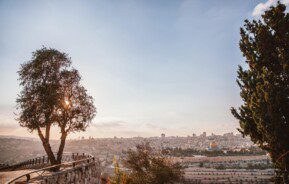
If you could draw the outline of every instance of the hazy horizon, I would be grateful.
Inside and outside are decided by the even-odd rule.
[[[24,128],[20,127],[15,119],[15,101],[20,90],[17,72],[21,63],[30,60],[32,52],[44,46],[54,48],[66,53],[72,58],[72,66],[79,70],[82,77],[82,83],[94,100],[94,104],[97,109],[97,113],[90,127],[84,132],[69,135],[69,139],[81,136],[106,137],[130,137],[141,136],[145,137],[158,136],[162,133],[172,136],[185,136],[204,132],[220,134],[231,132],[237,133],[238,123],[231,114],[229,110],[231,106],[237,107],[241,102],[236,82],[236,75],[237,65],[245,63],[237,44],[240,38],[239,31],[246,19],[258,18],[263,11],[276,2],[275,0],[237,1],[228,1],[221,3],[217,1],[131,1],[52,1],[12,1],[0,1],[1,28],[0,35],[0,135],[11,135],[27,137],[38,137],[35,133],[31,134]],[[57,138],[57,130],[53,129],[53,138]],[[285,5],[289,4],[289,0],[284,0]]]

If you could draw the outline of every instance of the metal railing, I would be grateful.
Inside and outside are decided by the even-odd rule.
[[[58,174],[61,174],[65,172],[69,172],[79,167],[86,166],[93,164],[96,164],[95,159],[92,155],[83,153],[82,154],[76,153],[72,153],[71,155],[74,160],[75,161],[67,162],[61,164],[50,166],[44,168],[29,172],[11,180],[5,184],[9,184],[14,183],[18,181],[30,183],[30,182],[41,181],[50,176]],[[56,172],[52,171],[54,170],[58,170]]]
[[[11,166],[8,164],[0,164],[0,171],[4,168]]]
[[[45,167],[50,165],[50,160],[49,162],[48,156],[42,156],[38,157],[26,160],[12,165],[8,165],[4,167],[0,168],[0,171],[18,170],[25,169],[36,169]],[[66,162],[73,161],[73,154],[79,154],[77,153],[73,153],[65,152],[63,154],[61,162]]]

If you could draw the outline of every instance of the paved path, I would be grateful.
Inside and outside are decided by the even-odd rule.
[[[19,176],[27,173],[32,171],[34,170],[20,170],[16,171],[12,171],[0,172],[0,184],[3,184],[8,181]]]

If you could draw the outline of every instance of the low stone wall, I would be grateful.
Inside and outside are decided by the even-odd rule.
[[[59,172],[54,174],[50,176],[44,177],[44,179],[40,182],[43,184],[73,184],[96,184],[100,183],[100,174],[101,174],[99,166],[94,162],[81,166],[77,166],[74,168]]]

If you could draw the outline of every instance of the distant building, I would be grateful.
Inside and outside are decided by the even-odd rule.
[[[204,138],[206,138],[206,132],[203,132],[200,136]]]
[[[213,141],[212,141],[207,149],[209,151],[221,150],[220,149],[218,146],[217,142]]]
[[[215,149],[218,148],[218,144],[214,141],[210,143],[210,147],[211,149]]]
[[[234,133],[232,132],[228,133],[223,134],[224,137],[234,137]]]
[[[161,135],[161,138],[165,138],[165,134],[163,132]]]

